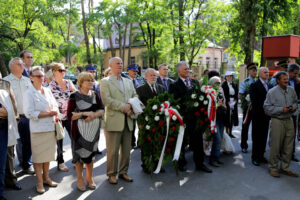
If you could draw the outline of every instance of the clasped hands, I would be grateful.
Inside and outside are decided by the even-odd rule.
[[[127,103],[126,105],[125,103],[124,112],[125,113],[126,113],[129,117],[132,112],[132,109],[131,104]]]
[[[283,108],[283,112],[286,113],[291,113],[295,112],[296,109],[292,106],[287,106],[289,107],[285,106]]]

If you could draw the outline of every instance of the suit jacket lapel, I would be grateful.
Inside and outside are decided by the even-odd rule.
[[[259,88],[264,91],[263,92],[265,95],[267,93],[266,89],[260,80],[261,79],[256,80],[260,83],[257,84],[259,84]]]

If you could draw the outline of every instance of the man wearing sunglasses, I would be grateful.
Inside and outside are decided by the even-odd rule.
[[[18,124],[19,135],[21,140],[22,147],[21,151],[22,159],[21,166],[24,172],[28,174],[34,174],[34,170],[30,161],[31,157],[31,147],[30,138],[29,121],[24,114],[23,107],[23,99],[25,91],[32,86],[30,79],[22,75],[24,68],[24,64],[21,58],[14,58],[9,61],[9,66],[11,73],[3,79],[10,82],[12,90],[16,100],[17,106],[17,110],[20,118]],[[8,146],[7,161],[7,166],[5,178],[5,185],[16,190],[20,190],[21,188],[17,182],[17,178],[14,171],[14,166],[13,162],[14,158],[14,145]]]
[[[20,57],[25,65],[24,67],[24,71],[23,71],[22,75],[29,78],[29,74],[31,67],[33,64],[33,57],[31,51],[27,50],[25,50],[20,53]]]

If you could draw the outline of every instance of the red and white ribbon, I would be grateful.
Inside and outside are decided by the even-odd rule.
[[[178,160],[180,155],[182,145],[184,134],[184,125],[183,120],[181,116],[178,111],[170,106],[169,102],[165,101],[167,102],[165,102],[161,104],[161,108],[157,111],[165,113],[166,119],[166,123],[167,129],[163,147],[159,161],[156,169],[153,173],[157,174],[160,172],[164,156],[166,145],[168,139],[169,129],[170,123],[172,116],[176,116],[180,124],[179,132],[177,138],[177,139],[173,160]]]
[[[212,86],[202,86],[201,90],[207,95],[209,101],[208,104],[208,118],[210,122],[210,125],[211,133],[214,133],[216,130],[216,92],[213,88]]]

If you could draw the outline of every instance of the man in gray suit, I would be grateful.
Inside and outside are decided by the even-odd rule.
[[[157,83],[163,86],[164,86],[164,87],[167,92],[169,89],[169,85],[175,81],[169,78],[168,77],[168,72],[169,70],[167,65],[165,64],[161,64],[158,69],[159,75],[157,79]]]
[[[128,176],[127,173],[129,167],[131,144],[131,139],[132,137],[131,132],[133,129],[133,120],[130,116],[132,110],[131,106],[128,102],[130,98],[137,97],[137,95],[132,82],[129,79],[121,77],[121,73],[123,69],[123,64],[121,58],[117,57],[114,57],[109,60],[109,64],[111,69],[112,74],[108,77],[102,79],[100,85],[101,98],[105,106],[104,133],[106,138],[107,158],[107,174],[109,183],[113,184],[117,184],[117,180],[116,175],[119,174],[119,178],[123,179],[128,182],[132,182],[134,180]],[[120,152],[120,161],[119,168],[118,170],[119,150]]]

